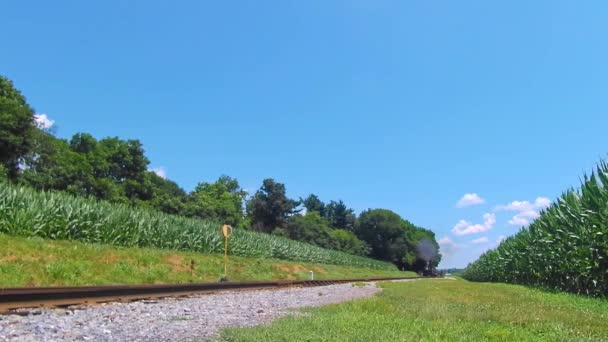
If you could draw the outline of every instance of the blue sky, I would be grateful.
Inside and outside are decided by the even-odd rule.
[[[54,129],[63,138],[84,130],[98,137],[113,136],[141,139],[153,168],[163,168],[168,176],[189,191],[198,181],[212,181],[223,173],[237,178],[243,187],[254,191],[267,176],[286,183],[289,194],[295,198],[313,192],[324,200],[341,199],[358,211],[370,208],[390,208],[414,223],[434,230],[442,243],[445,267],[463,267],[503,236],[513,235],[521,224],[568,187],[578,185],[580,177],[607,153],[608,95],[608,3],[601,1],[390,1],[380,0],[320,1],[107,1],[12,1],[2,4],[3,50],[0,54],[0,73],[12,79],[36,110],[55,122]],[[458,208],[457,202],[467,194],[468,203],[479,203]]]

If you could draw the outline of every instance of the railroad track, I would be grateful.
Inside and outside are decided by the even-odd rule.
[[[344,279],[322,280],[306,280],[294,281],[290,280],[242,282],[195,283],[173,284],[136,285],[100,286],[60,287],[4,288],[0,288],[0,314],[6,314],[17,313],[16,309],[49,308],[58,308],[79,305],[91,305],[109,302],[123,302],[171,297],[180,297],[225,291],[261,289],[273,289],[295,287],[308,287],[357,282],[380,281],[423,278],[425,277],[390,278],[383,278]]]

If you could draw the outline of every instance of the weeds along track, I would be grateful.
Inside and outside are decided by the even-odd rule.
[[[182,297],[222,291],[230,291],[264,289],[275,289],[295,287],[309,287],[358,282],[380,281],[410,279],[419,279],[425,277],[385,277],[382,278],[344,279],[322,280],[303,280],[295,281],[287,280],[271,281],[237,282],[199,283],[108,286],[56,287],[6,288],[0,288],[0,314],[15,314],[20,312],[16,309],[49,308],[58,308],[79,305],[89,305],[110,302],[120,302],[163,298],[170,297]]]

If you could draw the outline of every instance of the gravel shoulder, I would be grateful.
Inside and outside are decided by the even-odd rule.
[[[232,292],[226,292],[186,298],[169,298],[153,302],[111,303],[79,310],[41,310],[34,315],[22,316],[13,315],[0,317],[0,341],[187,341],[208,339],[226,327],[251,326],[266,323],[278,317],[294,313],[293,309],[326,305],[371,296],[382,290],[373,283],[365,283],[365,286],[354,286],[350,284],[333,285],[320,287]]]

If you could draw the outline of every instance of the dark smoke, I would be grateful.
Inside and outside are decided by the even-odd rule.
[[[436,247],[431,241],[427,239],[424,239],[419,242],[417,246],[418,256],[421,259],[425,260],[427,263],[432,260],[436,257],[438,252]]]

